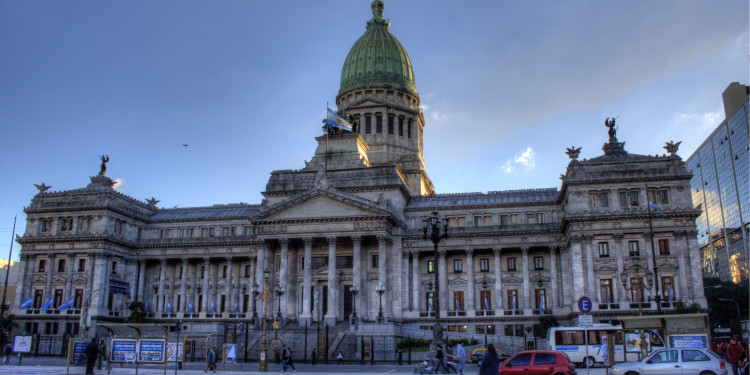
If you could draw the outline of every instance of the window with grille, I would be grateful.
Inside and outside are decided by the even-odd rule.
[[[487,258],[484,258],[480,259],[480,272],[489,272],[489,259]]]
[[[598,243],[599,257],[608,257],[610,256],[609,251],[609,246],[607,242],[600,242]]]
[[[543,270],[544,268],[544,262],[543,257],[539,256],[535,256],[533,259],[534,263],[534,269],[537,270]]]
[[[507,271],[516,271],[516,258],[514,257],[508,257],[506,261],[507,263]]]
[[[322,268],[327,266],[328,262],[328,258],[326,257],[312,257],[311,262],[311,269],[317,269]]]
[[[629,254],[631,257],[635,257],[640,256],[639,248],[639,244],[638,241],[629,241],[628,244]]]

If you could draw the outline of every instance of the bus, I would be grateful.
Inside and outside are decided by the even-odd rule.
[[[579,327],[551,327],[548,332],[549,349],[566,353],[570,358],[572,362],[581,363],[583,367],[593,367],[596,363],[604,363],[604,351],[602,347],[602,336],[613,334],[615,344],[614,357],[616,362],[625,362],[622,327],[604,323],[594,323],[592,327],[587,328]],[[660,335],[655,330],[646,330],[646,340],[649,352],[664,348],[664,344]],[[640,340],[638,334],[628,334],[628,348],[634,348],[637,353],[639,343],[629,341]],[[588,357],[587,355],[585,334],[588,333]]]

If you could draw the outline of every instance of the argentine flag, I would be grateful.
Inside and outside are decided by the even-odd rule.
[[[459,304],[459,300],[457,299],[455,299],[456,311],[460,311],[461,309]]]
[[[63,311],[73,306],[74,302],[74,298],[72,295],[64,304],[58,307],[59,312],[60,311]]]
[[[237,313],[238,311],[238,302],[236,302],[234,312]]]
[[[432,299],[430,299],[432,298],[428,299],[428,312],[431,312],[433,308],[432,303]]]
[[[52,307],[53,301],[53,297],[49,297],[51,298],[42,306],[41,310],[42,312]]]
[[[670,286],[670,295],[669,293],[670,302],[674,301],[675,299],[674,291],[673,287]]]
[[[516,298],[517,297],[513,296],[512,301],[512,310],[516,310]]]
[[[148,300],[145,304],[144,310],[147,312],[149,311],[149,307]]]
[[[192,302],[193,301],[189,301],[189,304],[188,309],[189,313],[193,313]]]
[[[351,124],[337,114],[331,108],[327,108],[327,124],[331,126],[351,132],[353,131]]]
[[[20,306],[18,307],[21,309],[29,308],[32,306],[33,302],[33,297],[29,297],[29,298],[21,302]]]
[[[667,215],[663,212],[650,201],[650,199],[649,198],[648,203],[649,208],[656,210],[662,217],[667,217]]]
[[[210,312],[214,313],[215,311],[215,306],[213,301],[211,304],[210,311]]]
[[[544,300],[544,296],[543,294],[540,298],[539,309],[539,315],[542,316],[543,314],[543,309],[545,304]]]
[[[168,301],[167,306],[166,312],[169,313],[171,312],[171,305]]]
[[[484,299],[484,303],[485,307],[486,310],[490,310],[489,307],[487,298],[485,295]]]

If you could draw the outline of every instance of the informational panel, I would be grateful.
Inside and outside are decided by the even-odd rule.
[[[183,355],[183,343],[175,343],[171,342],[167,344],[167,362],[184,362]]]
[[[87,355],[86,350],[88,345],[90,341],[84,340],[75,340],[72,345],[73,349],[71,357],[71,364],[82,364],[86,363]]]
[[[626,347],[626,352],[641,352],[641,340],[640,333],[625,333]],[[649,334],[645,334],[645,341],[647,345],[647,350],[650,351],[650,345]]]
[[[164,363],[165,359],[166,343],[164,339],[140,339],[138,345],[138,363]]]
[[[670,335],[668,338],[668,343],[670,348],[697,348],[708,349],[708,339],[707,335],[695,334],[697,335],[679,334],[674,335]]]
[[[15,336],[14,343],[13,351],[17,353],[27,353],[31,351],[32,343],[32,336]]]
[[[579,315],[578,318],[578,326],[581,327],[588,328],[593,326],[593,316],[591,315]]]
[[[225,344],[224,345],[224,363],[229,364],[236,364],[236,345],[227,343]]]
[[[114,363],[135,363],[136,358],[137,346],[137,340],[133,339],[123,339],[113,338],[111,344],[111,361]]]

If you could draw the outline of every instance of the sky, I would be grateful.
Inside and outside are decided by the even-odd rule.
[[[14,216],[18,215],[18,235],[26,229],[24,209],[38,191],[34,186],[43,182],[56,191],[83,188],[100,169],[99,155],[109,154],[107,175],[117,181],[116,189],[141,201],[155,196],[162,208],[203,206],[240,202],[260,204],[271,170],[300,169],[312,158],[327,103],[335,103],[343,62],[372,15],[367,0],[300,1],[91,0],[53,1],[0,1],[0,208],[0,258],[7,258]],[[747,0],[511,1],[386,0],[384,16],[411,59],[425,117],[424,150],[427,171],[438,193],[477,192],[534,188],[558,188],[568,162],[566,147],[582,147],[580,158],[598,157],[607,138],[604,118],[617,116],[618,138],[631,154],[663,154],[665,141],[682,141],[678,154],[686,160],[724,118],[721,93],[732,81],[748,85],[749,7]],[[14,260],[21,246],[14,244]]]

